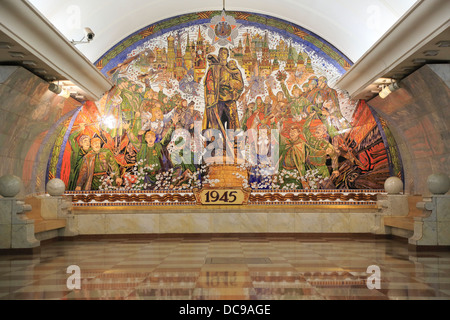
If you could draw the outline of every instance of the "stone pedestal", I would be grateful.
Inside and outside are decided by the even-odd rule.
[[[27,249],[37,247],[41,244],[35,237],[34,232],[34,221],[29,219],[25,216],[25,212],[31,210],[31,206],[26,204],[25,203],[14,198],[0,198],[0,249]]]
[[[372,229],[372,233],[377,234],[390,234],[388,227],[385,226],[384,221],[384,217],[391,216],[407,216],[409,212],[408,197],[407,195],[399,194],[380,194],[377,198],[378,211],[375,215],[375,224]]]
[[[44,220],[49,220],[66,219],[66,225],[64,228],[58,229],[58,236],[67,237],[78,235],[77,225],[75,216],[72,212],[72,201],[71,197],[65,196],[51,196],[44,195],[35,197],[40,201],[40,214]]]
[[[60,218],[66,218],[66,227],[59,231],[59,236],[68,237],[75,236],[79,234],[78,227],[78,223],[76,217],[73,212],[72,209],[73,206],[71,197],[62,196],[59,203],[59,210],[58,210]]]
[[[203,186],[206,188],[238,188],[238,189],[242,188],[244,184],[244,180],[248,181],[248,173],[246,169],[240,166],[232,164],[213,164],[208,166],[208,180],[203,182]]]
[[[424,212],[425,217],[419,217],[415,218],[414,231],[414,235],[409,240],[409,244],[420,246],[450,246],[450,195],[433,195],[429,201],[425,201],[417,203],[417,208],[422,209]]]

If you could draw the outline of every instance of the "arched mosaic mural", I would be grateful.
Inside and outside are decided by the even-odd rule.
[[[65,181],[69,191],[169,191],[230,190],[229,193],[201,192],[202,201],[229,202],[229,198],[244,197],[240,203],[245,202],[248,192],[264,190],[383,190],[385,179],[392,175],[402,176],[401,160],[388,129],[364,101],[352,101],[345,92],[333,88],[334,84],[353,64],[329,43],[296,25],[272,17],[242,12],[201,12],[168,19],[149,26],[124,39],[97,61],[96,65],[115,85],[100,101],[83,103],[61,132],[49,161],[48,178],[58,177]],[[232,190],[248,190],[242,196]]]

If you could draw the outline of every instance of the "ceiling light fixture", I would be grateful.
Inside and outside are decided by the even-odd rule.
[[[436,45],[439,47],[450,47],[450,41],[448,40],[442,40],[444,41],[439,41]]]
[[[30,67],[34,67],[37,66],[36,62],[31,60],[26,60],[22,61],[22,64]]]
[[[64,98],[69,98],[70,96],[70,92],[63,88],[62,89],[62,90],[60,94],[58,95]]]
[[[0,42],[0,49],[8,49],[12,48],[13,45],[11,43],[5,42]]]
[[[439,52],[438,50],[427,50],[429,51],[425,51],[423,54],[426,56],[436,56],[440,53]]]
[[[47,71],[44,69],[40,68],[38,69],[34,69],[35,72],[41,74],[47,74]]]
[[[70,92],[61,85],[54,83],[50,83],[48,88],[49,90],[50,91],[64,98],[69,98],[70,96]]]
[[[21,59],[25,57],[25,54],[21,52],[9,52],[10,56],[15,58],[19,58]]]
[[[400,87],[400,86],[398,82],[392,82],[392,83],[388,85],[383,87],[383,88],[379,94],[379,96],[383,99],[384,99],[393,92],[399,89]]]
[[[59,95],[62,91],[62,87],[57,84],[53,83],[50,83],[48,88],[49,90],[50,91],[54,93]]]
[[[423,59],[419,59],[421,58],[417,59],[414,59],[412,62],[415,64],[421,64],[426,63],[427,60]]]

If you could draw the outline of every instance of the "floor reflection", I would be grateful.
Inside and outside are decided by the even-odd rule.
[[[195,241],[181,237],[175,239],[129,240],[115,240],[55,242],[42,246],[40,253],[32,255],[0,255],[0,299],[83,299],[174,300],[382,300],[393,299],[402,300],[413,299],[450,300],[450,252],[433,252],[417,253],[409,251],[406,243],[397,241],[381,239],[339,239],[325,238],[304,240],[284,237],[269,237],[241,238],[236,236],[228,239],[211,237]],[[67,282],[71,274],[66,273],[69,265],[80,266],[80,289],[70,289]],[[368,288],[368,279],[372,274],[367,272],[369,265],[379,267],[379,288],[372,289]]]

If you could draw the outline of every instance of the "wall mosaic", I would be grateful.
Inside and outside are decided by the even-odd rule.
[[[160,190],[187,191],[207,189],[280,190],[382,190],[385,179],[392,175],[402,176],[400,157],[389,148],[390,133],[384,122],[376,116],[364,101],[351,101],[346,93],[332,88],[334,84],[352,63],[330,44],[308,31],[284,21],[266,16],[240,12],[202,12],[168,19],[145,28],[126,38],[103,56],[95,65],[116,85],[98,102],[87,102],[71,117],[56,143],[50,161],[48,176],[62,178],[70,191],[156,191]],[[217,201],[234,194],[215,194],[211,192],[201,195]]]

